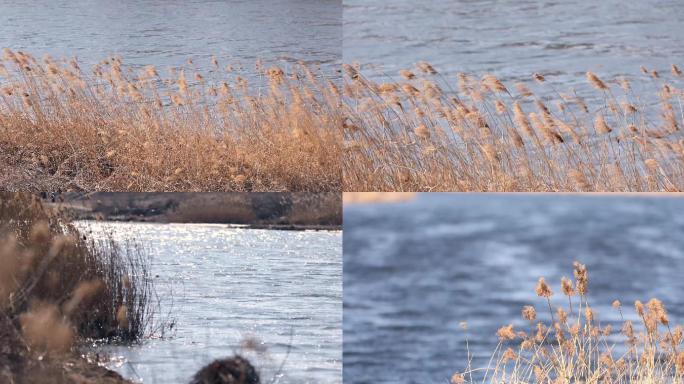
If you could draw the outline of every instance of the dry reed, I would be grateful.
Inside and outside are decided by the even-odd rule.
[[[561,292],[567,297],[568,307],[551,307],[549,299],[553,293],[542,277],[539,281],[536,291],[537,295],[545,299],[544,308],[548,303],[551,322],[546,324],[538,319],[538,313],[533,306],[524,306],[521,314],[527,325],[517,330],[513,325],[502,326],[497,333],[499,341],[488,365],[482,368],[474,368],[469,365],[465,371],[454,374],[451,379],[451,383],[500,383],[519,384],[528,383],[561,384],[577,383],[646,384],[681,383],[684,377],[683,328],[671,326],[666,309],[661,301],[654,298],[645,304],[637,300],[634,307],[639,324],[623,318],[627,311],[617,299],[611,304],[622,322],[620,328],[615,330],[611,324],[602,324],[588,300],[588,274],[585,266],[576,262],[574,266],[575,284],[565,277],[561,281]],[[616,343],[620,338],[625,344]]]
[[[143,255],[137,247],[124,248],[110,240],[96,242],[87,240],[60,214],[46,210],[35,196],[21,194],[0,194],[0,262],[3,266],[0,270],[0,315],[20,329],[24,340],[30,349],[41,352],[67,352],[73,344],[85,339],[103,339],[129,342],[139,340],[150,328],[152,316],[150,303],[152,290]]]
[[[680,191],[684,190],[684,139],[681,133],[684,115],[682,103],[681,70],[673,65],[668,75],[644,71],[646,75],[632,83],[627,78],[605,79],[589,71],[586,75],[589,86],[584,96],[575,91],[561,93],[541,74],[535,73],[528,83],[516,83],[513,88],[490,74],[480,78],[461,73],[453,79],[442,75],[427,63],[420,63],[415,70],[401,70],[400,78],[381,83],[363,76],[359,65],[344,65],[344,111],[344,191]]]
[[[190,60],[186,67],[173,69],[166,76],[153,66],[137,69],[127,68],[119,58],[111,57],[95,65],[91,71],[83,70],[77,60],[55,59],[48,56],[38,59],[26,53],[5,49],[0,64],[0,184],[4,190],[52,191],[56,190],[173,191],[339,191],[341,187],[341,115],[339,91],[334,83],[300,63],[288,74],[278,67],[266,68],[258,62],[257,69],[264,83],[263,87],[250,85],[247,80],[235,74],[230,66],[223,68],[215,58],[209,73],[201,73]]]

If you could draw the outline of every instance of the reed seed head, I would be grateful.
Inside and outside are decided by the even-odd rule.
[[[529,306],[524,306],[522,310],[522,315],[524,319],[530,321],[534,321],[536,318],[536,312],[535,307],[527,305]]]
[[[432,65],[425,61],[422,61],[417,64],[417,68],[422,72],[428,74],[433,75],[438,73],[434,68]]]
[[[612,132],[612,130],[608,125],[605,120],[602,114],[598,113],[595,118],[594,125],[595,131],[599,134],[607,134],[611,132]]]
[[[646,314],[645,313],[644,306],[642,302],[638,300],[636,300],[635,303],[635,309],[638,315],[642,317]]]
[[[497,78],[494,75],[488,74],[483,76],[482,81],[483,85],[489,89],[490,91],[495,92],[507,93],[508,91],[502,82]]]
[[[416,76],[414,73],[408,70],[400,70],[400,72],[399,72],[402,77],[407,80],[411,80],[415,78]]]
[[[568,317],[567,313],[563,308],[559,307],[557,310],[557,314],[560,324],[566,324],[568,319]]]
[[[576,293],[575,292],[572,281],[571,280],[564,277],[562,277],[561,280],[561,287],[564,295],[568,296],[568,297],[572,296]]]
[[[508,340],[514,340],[517,336],[514,330],[513,331],[513,326],[514,325],[510,324],[499,328],[499,329],[496,334],[498,334],[497,335],[501,341]]]
[[[414,128],[414,132],[419,138],[424,139],[429,139],[430,137],[430,133],[427,127],[423,124],[422,124]]]
[[[540,277],[537,284],[536,289],[536,294],[541,297],[547,298],[551,297],[552,293],[551,289],[550,288],[543,277]]]
[[[595,87],[596,89],[601,90],[607,90],[608,88],[606,84],[601,80],[592,72],[588,71],[590,72],[586,72],[586,76],[591,85]]]
[[[510,348],[509,346],[502,356],[502,362],[505,363],[512,360],[514,361],[518,359],[518,355],[514,352],[512,348]]]
[[[19,316],[19,320],[21,327],[21,331],[25,340],[31,348],[39,352],[56,354],[65,353],[69,351],[73,342],[74,336],[71,326],[60,313],[56,305],[44,303],[34,303],[31,309]]]
[[[648,170],[652,172],[653,172],[657,171],[658,167],[659,166],[657,161],[655,159],[651,158],[644,160],[644,163]]]
[[[130,324],[128,318],[128,310],[127,306],[123,305],[120,305],[117,311],[116,317],[119,328],[124,329],[128,329]]]
[[[573,264],[574,270],[574,274],[576,282],[576,288],[580,295],[585,296],[588,290],[588,274],[587,269],[585,265],[575,261]]]

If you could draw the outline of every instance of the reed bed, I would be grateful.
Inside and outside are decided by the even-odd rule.
[[[0,321],[0,382],[80,382],[72,377],[67,381],[68,371],[60,368],[66,360],[75,359],[71,366],[88,365],[73,354],[87,341],[98,340],[128,343],[138,341],[153,329],[152,284],[143,255],[137,247],[122,247],[110,240],[95,242],[84,237],[60,214],[46,209],[33,195],[0,193]],[[38,378],[40,372],[49,376]],[[49,377],[53,372],[57,377]]]
[[[142,250],[134,245],[125,246],[116,244],[112,240],[96,241],[90,240],[75,229],[61,213],[46,209],[37,197],[25,194],[1,193],[0,198],[0,232],[2,236],[2,283],[0,287],[0,303],[4,314],[15,319],[38,304],[52,306],[71,323],[78,336],[91,339],[115,339],[123,341],[135,341],[143,337],[147,328],[147,321],[151,320],[150,301],[152,294],[151,282]]]
[[[75,59],[37,58],[29,54],[5,49],[0,64],[0,182],[5,190],[175,191],[339,191],[341,187],[342,121],[341,101],[336,84],[302,64],[293,66],[290,73],[257,62],[256,69],[264,85],[253,85],[236,73],[234,68],[212,58],[210,71],[201,72],[190,59],[185,67],[172,69],[167,74],[152,66],[134,69],[125,66],[120,58],[110,57],[85,71]]]
[[[683,330],[681,326],[672,326],[663,302],[654,298],[643,304],[639,299],[634,304],[634,317],[616,299],[612,304],[613,309],[622,320],[619,329],[613,329],[613,324],[602,324],[588,299],[588,274],[586,266],[575,261],[574,268],[574,281],[564,277],[560,283],[561,301],[567,302],[567,306],[553,307],[551,299],[553,291],[544,278],[540,278],[535,290],[541,301],[538,307],[528,306],[522,307],[522,317],[526,325],[516,328],[511,324],[500,328],[497,332],[499,341],[487,367],[473,368],[469,363],[466,371],[453,374],[451,383],[507,383],[511,384],[534,383],[563,384],[575,383],[648,384],[682,383],[684,376]],[[537,307],[541,314],[548,311],[550,322],[539,321]],[[635,323],[630,318],[638,318]]]
[[[387,76],[386,83],[372,80],[363,75],[359,65],[344,65],[344,147],[343,166],[345,191],[673,191],[684,191],[684,141],[681,131],[684,115],[682,104],[682,71],[674,64],[666,74],[645,68],[633,78],[603,79],[591,72],[586,72],[586,90],[558,90],[541,74],[533,74],[528,81],[507,84],[492,75],[477,76],[461,73],[456,76],[442,76],[430,63],[420,62],[415,69],[401,70],[397,76]]]

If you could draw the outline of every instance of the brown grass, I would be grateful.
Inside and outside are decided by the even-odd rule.
[[[150,305],[152,290],[143,254],[134,246],[122,247],[109,240],[96,242],[88,240],[79,233],[61,213],[46,209],[34,195],[0,193],[0,382],[17,383],[85,384],[96,383],[126,383],[119,375],[84,359],[79,353],[82,347],[95,339],[110,342],[135,342],[153,330],[153,309]]]
[[[573,90],[561,93],[548,83],[542,74],[534,74],[527,83],[505,84],[491,74],[478,77],[460,73],[456,78],[444,77],[427,63],[420,63],[415,70],[400,71],[401,78],[379,83],[364,77],[358,66],[345,65],[344,104],[345,108],[343,169],[344,191],[684,191],[684,143],[681,132],[683,121],[681,70],[674,65],[668,74],[643,69],[644,75],[632,83],[625,78],[607,80],[594,73],[586,73],[586,80],[593,89],[593,94],[580,95]]]
[[[119,58],[107,58],[89,71],[83,70],[76,60],[37,59],[31,55],[6,49],[0,64],[0,185],[9,190],[190,191],[332,191],[341,190],[341,112],[338,91],[334,84],[303,65],[294,66],[292,73],[284,73],[279,67],[257,68],[266,84],[263,88],[253,86],[213,59],[213,70],[201,74],[190,61],[185,68],[175,69],[164,75],[151,65],[138,71],[125,67]]]
[[[122,248],[111,241],[93,242],[80,235],[61,215],[46,211],[34,196],[19,194],[0,194],[0,262],[3,266],[0,270],[0,313],[20,329],[24,340],[31,349],[45,352],[69,350],[72,344],[84,339],[100,339],[135,341],[144,335],[151,319],[149,302],[151,298],[151,284],[142,254],[136,247]]]
[[[497,333],[499,341],[488,366],[480,368],[469,367],[464,371],[453,375],[451,383],[499,383],[520,384],[524,383],[565,384],[575,383],[646,384],[682,383],[684,378],[684,350],[682,346],[684,332],[681,326],[672,326],[665,307],[661,301],[654,298],[645,303],[637,300],[634,304],[634,312],[640,323],[635,324],[623,317],[627,310],[617,299],[612,304],[613,309],[622,320],[621,329],[615,329],[609,324],[602,324],[589,302],[588,295],[588,273],[585,266],[576,262],[574,269],[575,281],[563,278],[558,288],[569,306],[552,308],[550,298],[555,293],[542,277],[537,284],[536,292],[542,299],[541,311],[550,310],[550,323],[539,322],[535,306],[523,306],[522,317],[529,324],[520,330],[511,325],[501,327]]]

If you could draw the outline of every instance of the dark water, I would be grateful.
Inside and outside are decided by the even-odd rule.
[[[485,366],[498,340],[494,334],[499,327],[511,323],[523,326],[520,311],[523,305],[533,304],[545,321],[549,315],[534,291],[537,278],[544,275],[558,293],[560,277],[572,277],[572,261],[578,260],[586,264],[589,271],[589,300],[603,323],[619,321],[619,315],[610,306],[614,298],[622,301],[632,318],[632,302],[658,296],[667,305],[672,323],[684,324],[684,281],[681,277],[684,270],[684,198],[589,197],[553,195],[501,195],[437,194],[431,193],[405,204],[345,206],[344,245],[344,383],[446,383],[451,374],[466,367],[465,333],[458,325],[467,320],[474,367]],[[564,298],[556,297],[555,306],[565,303]]]
[[[0,46],[29,52],[41,56],[47,53],[57,56],[76,56],[85,63],[92,64],[111,54],[121,55],[125,63],[136,65],[154,64],[162,68],[180,66],[192,57],[197,67],[210,67],[210,55],[215,55],[223,64],[242,62],[248,72],[253,71],[256,58],[272,61],[294,62],[301,60],[313,65],[320,64],[328,76],[334,74],[341,57],[341,0],[242,0],[220,1],[196,0],[187,1],[147,0],[104,1],[70,0],[44,0],[30,1],[5,0],[0,3]]]
[[[143,245],[151,259],[150,268],[160,300],[159,309],[161,320],[169,313],[177,325],[164,339],[147,339],[140,346],[103,348],[112,361],[107,365],[134,381],[148,383],[186,383],[199,368],[216,359],[230,356],[237,352],[247,355],[260,372],[263,382],[269,382],[276,374],[281,363],[285,360],[282,376],[277,376],[277,383],[341,383],[342,311],[341,257],[342,237],[341,232],[304,232],[240,229],[219,225],[79,222],[80,227],[98,237],[110,232],[116,241],[124,242],[132,239]],[[269,350],[263,356],[240,347],[244,339],[254,339]]]
[[[620,74],[639,74],[640,64],[666,72],[672,62],[684,67],[684,46],[680,43],[684,32],[684,2],[677,0],[600,1],[514,0],[469,0],[453,1],[431,0],[422,1],[394,0],[381,2],[370,0],[349,0],[344,2],[344,61],[374,65],[377,72],[395,75],[398,69],[410,68],[416,61],[425,60],[432,63],[437,69],[449,74],[457,72],[492,73],[504,79],[518,78],[529,79],[533,72],[547,73],[547,80],[568,86],[584,81],[584,72],[591,70],[608,78]]]

